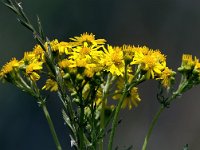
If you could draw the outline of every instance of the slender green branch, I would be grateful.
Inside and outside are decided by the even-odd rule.
[[[118,118],[120,110],[124,100],[126,97],[129,91],[132,87],[137,86],[137,85],[145,80],[145,77],[143,76],[139,77],[141,76],[139,76],[140,68],[139,66],[138,68],[134,75],[134,79],[130,82],[132,83],[128,83],[128,78],[127,67],[128,67],[126,63],[125,66],[125,71],[124,69],[125,73],[124,77],[125,83],[124,83],[125,85],[123,91],[123,93],[115,110],[114,116],[112,124],[111,132],[110,134],[108,146],[108,150],[112,150],[113,143],[115,132],[118,122]]]
[[[111,131],[109,139],[108,148],[108,150],[112,150],[113,142],[114,137],[116,128],[118,124],[118,118],[120,110],[124,100],[128,93],[128,92],[126,85],[122,96],[121,97],[119,102],[116,108],[113,120]]]
[[[147,145],[153,129],[155,126],[161,114],[166,107],[163,105],[161,105],[160,109],[158,111],[155,115],[149,128],[143,144],[142,149],[142,150],[146,150]],[[166,102],[170,105],[172,101],[176,99],[177,97],[178,96],[182,94],[187,86],[188,86],[188,82],[189,81],[185,80],[184,79],[182,76],[178,89],[174,92],[173,93],[167,100]]]
[[[80,96],[80,102],[81,100],[80,104],[81,102],[80,111],[80,115],[79,130],[79,149],[81,150],[87,148],[85,147],[84,138],[84,132],[83,128],[84,124],[84,107],[83,103],[82,94]]]
[[[151,124],[149,128],[146,136],[142,147],[142,150],[146,150],[147,145],[152,132],[154,127],[155,127],[155,125],[157,122],[159,118],[165,107],[164,107],[162,104],[160,108],[154,117]]]
[[[48,111],[45,104],[43,104],[42,107],[43,111],[48,123],[52,136],[56,145],[57,150],[62,150],[62,148],[58,139],[54,126]]]
[[[110,84],[112,77],[112,75],[110,74],[108,74],[106,83],[104,87],[103,88],[102,104],[102,105],[100,117],[100,125],[101,129],[104,129],[105,125],[105,112],[106,100],[108,93],[109,89],[111,82]],[[99,144],[99,150],[103,150],[103,138],[102,138]]]

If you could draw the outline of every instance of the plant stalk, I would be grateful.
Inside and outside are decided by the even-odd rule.
[[[118,124],[118,118],[120,110],[124,100],[128,93],[127,87],[126,86],[122,96],[121,97],[116,109],[115,112],[112,125],[111,129],[110,138],[109,136],[108,150],[112,150],[113,142],[114,137],[116,128]]]
[[[146,150],[147,145],[152,132],[154,127],[155,127],[156,122],[157,124],[158,119],[163,111],[165,107],[161,105],[161,106],[154,117],[149,128],[146,136],[142,147],[142,150]]]
[[[54,126],[48,111],[46,106],[44,103],[42,106],[43,111],[48,123],[52,136],[54,141],[56,145],[57,150],[62,150],[62,148],[58,139]]]

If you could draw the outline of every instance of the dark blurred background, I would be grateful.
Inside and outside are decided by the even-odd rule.
[[[132,44],[137,45],[145,45],[154,49],[160,49],[163,53],[167,55],[168,66],[175,70],[180,64],[182,53],[190,53],[200,58],[200,1],[196,0],[97,0],[59,0],[55,1],[51,0],[37,0],[31,1],[25,0],[21,2],[25,11],[31,17],[32,22],[36,23],[36,14],[41,18],[45,33],[51,39],[68,40],[68,38],[78,35],[84,32],[91,32],[95,34],[97,38],[104,38],[112,45]],[[47,123],[40,108],[32,97],[9,84],[0,84],[0,150],[54,150],[55,148]],[[184,96],[173,103],[170,108],[164,111],[153,132],[148,148],[150,150],[181,150],[185,144],[189,144],[191,150],[200,150],[200,112],[199,87],[196,87],[184,94]],[[142,100],[138,107],[130,111],[126,110],[122,111],[121,116],[122,121],[117,130],[115,141],[115,145],[118,145],[120,150],[126,146],[133,145],[134,150],[141,149],[144,138],[153,116],[159,107],[156,97],[156,93],[157,85],[155,81],[149,81],[139,86],[139,90]],[[22,58],[24,51],[32,50],[33,46],[36,44],[31,33],[17,22],[16,17],[11,11],[0,3],[0,65],[2,65],[13,57]],[[48,106],[53,119],[64,149],[70,149],[70,143],[67,130],[62,120],[60,103],[56,100],[56,95],[51,95],[48,101]]]

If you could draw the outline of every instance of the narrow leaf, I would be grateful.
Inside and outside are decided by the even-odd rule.
[[[42,26],[41,22],[39,17],[37,15],[37,21],[38,25],[39,33],[41,36],[44,41],[45,39],[45,38]]]

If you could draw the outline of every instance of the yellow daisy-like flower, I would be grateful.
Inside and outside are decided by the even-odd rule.
[[[24,52],[24,56],[22,60],[20,60],[20,64],[23,65],[27,65],[35,61],[37,61],[36,54],[33,52]]]
[[[132,62],[130,63],[132,64],[136,64],[141,65],[141,69],[145,71],[146,71],[146,78],[148,79],[152,78],[153,79],[156,77],[154,76],[159,76],[166,66],[165,56],[164,55],[159,52],[161,51],[155,50],[157,51],[149,50],[147,54],[146,55],[139,51],[137,52],[136,50],[135,55]]]
[[[37,71],[41,70],[43,67],[42,66],[43,62],[34,62],[32,63],[27,66],[26,67],[26,73],[29,77],[30,75],[30,78],[34,81],[39,80],[40,79],[40,75],[35,71]]]
[[[122,104],[121,108],[124,109],[128,107],[129,110],[133,108],[133,106],[137,107],[139,102],[141,101],[141,100],[138,93],[138,89],[137,87],[133,87],[129,92],[127,96],[124,100]],[[118,100],[120,99],[121,95],[122,94],[115,94],[117,95],[113,96],[113,99]]]
[[[83,46],[78,46],[73,48],[69,58],[73,60],[82,59],[87,59],[87,61],[90,61],[92,63],[99,63],[100,58],[104,55],[103,51],[104,50],[100,47],[89,46],[86,42]]]
[[[0,78],[2,78],[7,77],[5,76],[14,70],[12,69],[19,67],[19,62],[16,58],[12,58],[10,61],[3,66],[0,72]]]
[[[105,69],[110,72],[114,75],[121,76],[123,76],[125,64],[124,60],[123,53],[122,49],[120,47],[116,47],[112,48],[114,47],[108,45],[107,49],[105,49],[105,57],[100,60],[100,62],[104,67],[105,65]]]
[[[122,108],[124,108],[128,107],[129,109],[129,110],[133,108],[133,106],[137,107],[139,102],[141,101],[141,100],[138,93],[138,88],[137,87],[133,87],[130,91],[126,98],[125,99],[122,105]]]
[[[34,71],[40,70],[44,67],[42,67],[43,62],[36,62],[29,64],[26,68],[26,73],[28,74]]]
[[[69,42],[61,42],[57,45],[57,49],[60,55],[64,54],[64,52],[67,56],[71,50],[72,46]]]
[[[83,68],[86,67],[87,63],[88,64],[87,60],[88,61],[85,57],[84,59],[77,59],[73,62],[75,63],[70,66],[71,67],[73,68],[74,67],[79,67]]]
[[[74,47],[70,53],[68,62],[70,62],[69,68],[83,68],[84,72],[83,72],[85,76],[91,78],[96,72],[100,71],[102,67],[99,61],[103,54],[104,54],[102,50],[96,47],[90,46],[86,43],[82,46],[78,46]]]
[[[52,51],[57,51],[58,49],[59,43],[57,39],[50,41],[50,44]],[[46,42],[46,44],[47,44],[47,43]]]
[[[147,55],[149,53],[150,49],[149,48],[145,46],[140,46],[142,47],[138,46],[136,47],[134,46],[133,45],[133,50],[138,56],[138,54]]]
[[[171,85],[171,83],[174,78],[175,73],[171,68],[170,70],[167,66],[162,72],[159,78],[156,79],[161,80],[161,84],[166,88],[169,88]]]
[[[42,88],[42,90],[46,89],[44,90],[51,90],[49,91],[54,92],[58,91],[58,86],[57,82],[51,79],[47,79],[47,80],[45,84]]]
[[[87,64],[85,67],[84,74],[86,77],[91,78],[92,78],[95,73],[99,71],[99,68],[95,65],[97,64]]]
[[[134,105],[136,107],[141,100],[138,93],[138,88],[136,87],[132,87],[128,92],[128,93],[122,104],[122,107],[123,109],[127,107],[129,108],[129,110],[133,108]],[[125,82],[123,77],[119,77],[116,84],[117,88],[117,90],[115,90],[115,94],[112,98],[115,100],[119,100],[121,98],[124,88],[124,82]],[[128,82],[131,82],[133,77],[133,75],[132,74],[128,74]]]
[[[44,55],[44,51],[41,47],[40,45],[36,45],[33,50],[33,54],[34,53],[37,60],[39,61],[43,61],[44,63],[45,60]]]
[[[77,60],[78,59],[86,58],[86,57],[90,59],[91,59],[91,54],[90,56],[91,51],[95,51],[97,49],[92,49],[91,47],[85,46],[78,46],[76,47],[75,48],[74,46],[73,51],[70,56],[69,59]]]
[[[86,41],[89,45],[95,45],[95,46],[104,44],[106,41],[105,39],[95,39],[95,35],[91,34],[93,33],[89,34],[87,33],[88,32],[84,33],[79,36],[75,36],[74,38],[70,38],[70,40],[74,41],[71,43],[75,46],[83,45]]]
[[[63,59],[62,61],[58,62],[59,67],[63,69],[67,69],[72,63],[72,61],[68,59]]]

